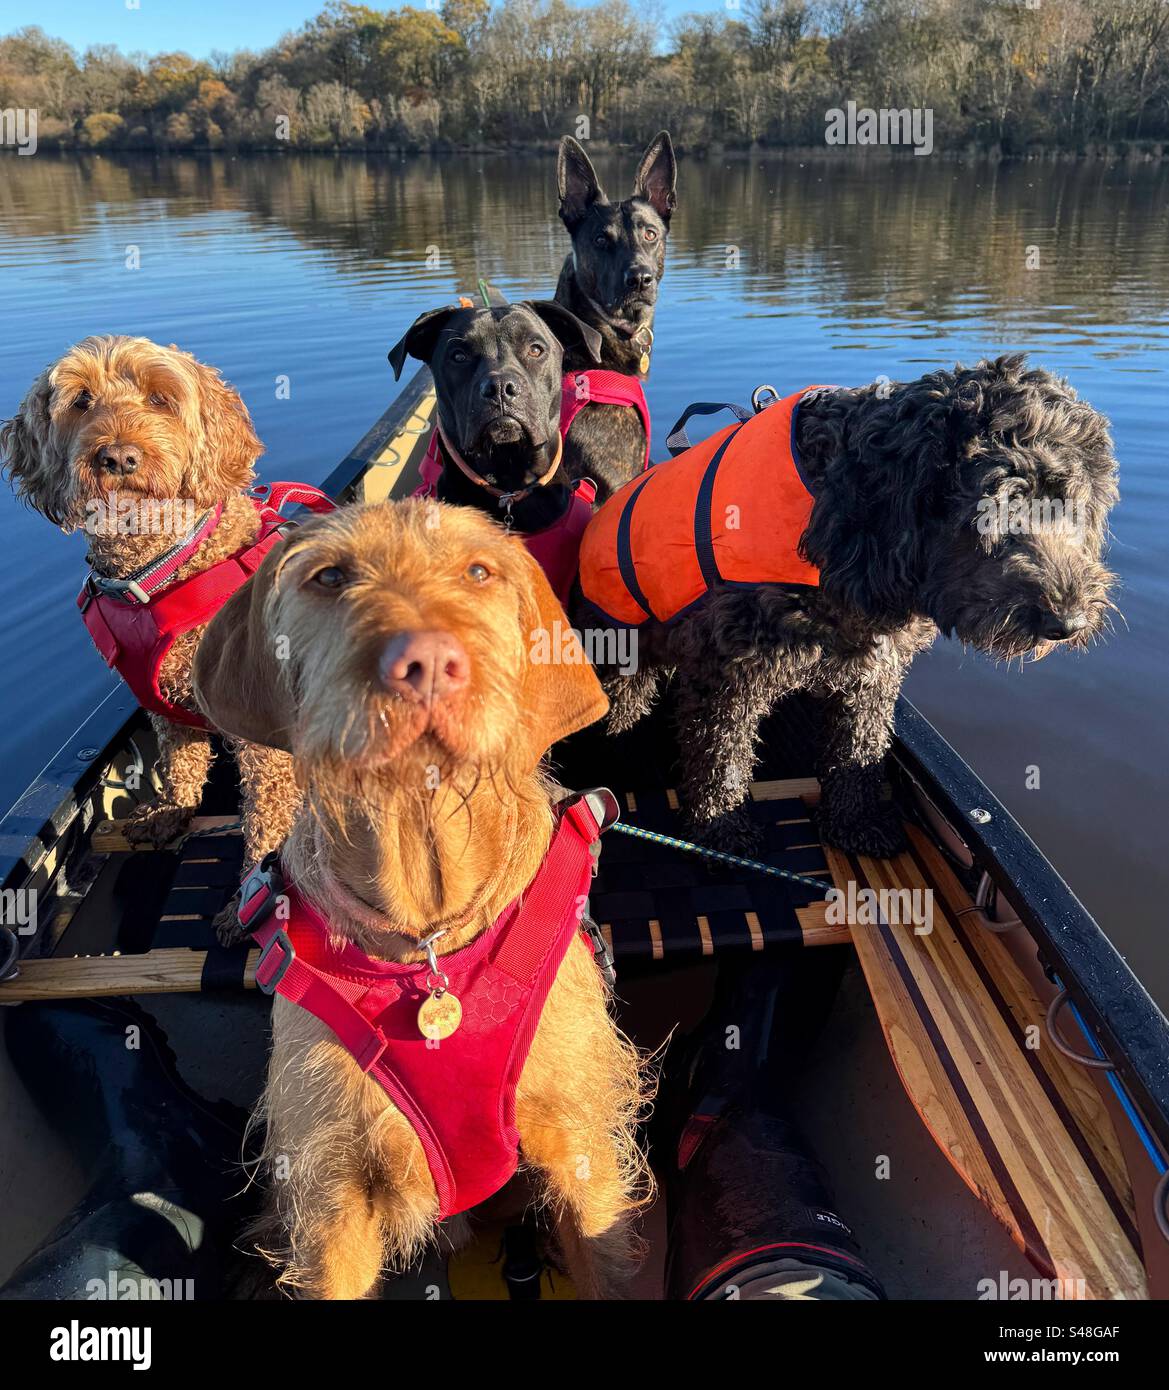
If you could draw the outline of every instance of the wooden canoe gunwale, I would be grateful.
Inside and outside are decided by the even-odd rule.
[[[1169,1153],[1169,1021],[1085,907],[1015,819],[960,756],[913,705],[902,696],[896,708],[893,761],[926,796],[965,843],[979,870],[985,870],[1009,899],[1044,960],[1070,994],[1158,1140],[1164,1155]],[[976,808],[990,813],[987,821],[973,821],[969,813]]]

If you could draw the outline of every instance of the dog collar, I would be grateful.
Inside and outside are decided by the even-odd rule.
[[[563,442],[560,432],[557,432],[556,449],[551,465],[533,484],[517,491],[507,492],[488,483],[480,474],[470,467],[454,447],[444,431],[440,422],[436,421],[436,429],[442,444],[449,457],[470,480],[497,500],[497,504],[504,509],[506,522],[510,530],[512,507],[548,483],[557,471],[561,461]]]
[[[200,518],[190,532],[157,558],[123,579],[98,575],[91,570],[87,583],[92,593],[146,604],[171,581],[179,570],[217,527],[222,516],[223,504],[217,504]]]
[[[638,367],[639,375],[645,376],[649,370],[651,353],[654,341],[654,333],[649,325],[633,325],[612,316],[591,296],[585,295],[586,300],[608,326],[621,336],[627,339],[633,347],[641,349]]]

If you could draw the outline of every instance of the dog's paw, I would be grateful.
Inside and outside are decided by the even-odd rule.
[[[764,848],[764,834],[762,828],[754,822],[744,808],[739,808],[693,829],[693,837],[696,843],[719,852],[748,858],[757,856]]]
[[[850,853],[876,858],[890,858],[907,849],[908,843],[900,816],[893,804],[881,801],[864,808],[851,808],[848,815],[833,813],[829,807],[822,806],[819,815],[819,831],[822,842]]]
[[[238,906],[237,896],[233,896],[230,902],[213,918],[212,925],[216,938],[220,945],[226,948],[234,947],[249,937],[250,933],[240,923],[237,910]]]
[[[155,801],[138,806],[123,826],[126,841],[133,846],[147,846],[157,849],[165,848],[187,829],[194,814],[195,808],[182,807],[163,801]]]

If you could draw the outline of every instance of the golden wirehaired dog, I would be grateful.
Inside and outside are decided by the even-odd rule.
[[[268,739],[291,751],[306,798],[281,858],[286,876],[327,921],[333,937],[383,961],[422,961],[417,943],[442,924],[439,960],[472,942],[530,882],[546,854],[553,829],[553,787],[541,767],[550,744],[601,717],[608,706],[590,665],[533,661],[532,634],[567,622],[539,566],[522,544],[478,511],[411,500],[349,507],[309,522],[277,548],[210,624],[194,665],[197,697],[218,725],[250,740]],[[318,1298],[358,1298],[373,1290],[385,1265],[407,1265],[438,1232],[436,1187],[414,1127],[322,1022],[298,1005],[276,996],[267,1089],[260,1108],[267,1122],[264,1158],[271,1194],[260,1247],[282,1270],[281,1283]],[[636,1265],[632,1215],[649,1191],[648,1169],[634,1137],[644,1087],[639,1055],[610,1018],[607,987],[590,953],[578,940],[562,958],[515,1092],[521,1160],[552,1209],[565,1263],[583,1298],[613,1295]],[[443,1239],[462,1239],[465,1216],[443,1222]]]
[[[224,506],[220,522],[173,577],[177,582],[217,564],[252,541],[259,530],[258,512],[245,493],[254,480],[254,462],[263,451],[241,397],[214,370],[183,351],[137,337],[97,336],[82,340],[38,376],[15,415],[0,431],[0,453],[18,496],[66,532],[86,528],[90,539],[89,560],[95,575],[124,579],[167,552],[184,533],[175,525],[146,524]],[[162,796],[137,808],[125,826],[131,843],[165,846],[186,827],[199,804],[213,754],[208,732],[150,713],[158,744]],[[250,857],[281,844],[299,801],[287,754],[240,742],[234,746],[244,789],[244,833]],[[191,664],[203,630],[197,626],[175,639],[159,672],[159,689],[169,702],[192,709]],[[109,524],[106,512],[116,504],[139,512],[144,524],[132,529]]]

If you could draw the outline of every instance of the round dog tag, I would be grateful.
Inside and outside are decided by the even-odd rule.
[[[425,1037],[433,1041],[441,1041],[451,1036],[459,1028],[462,1017],[462,1009],[460,1000],[448,991],[431,993],[419,1008],[417,1020],[420,1031]]]
[[[650,358],[648,352],[643,351],[639,363],[639,373],[644,376],[648,373],[650,366]]]

